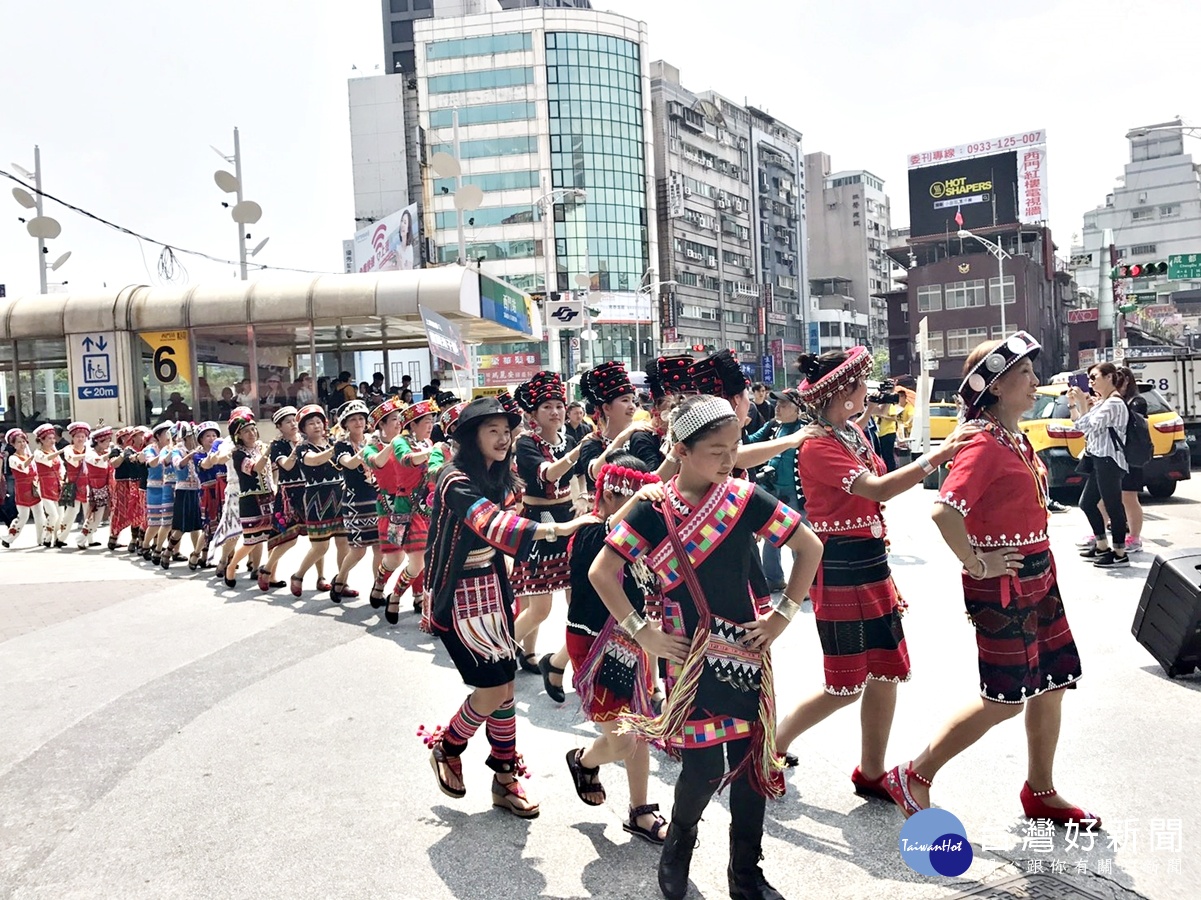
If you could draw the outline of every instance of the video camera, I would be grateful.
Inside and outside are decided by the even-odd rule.
[[[869,403],[887,405],[900,403],[900,396],[896,389],[896,382],[890,379],[880,381],[867,381],[868,394],[866,399]]]

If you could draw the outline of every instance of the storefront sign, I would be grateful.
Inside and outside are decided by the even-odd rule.
[[[180,382],[191,382],[192,359],[190,338],[188,330],[168,331],[141,332],[139,336],[149,346],[151,354],[151,374],[157,384],[168,385]]]
[[[1098,321],[1099,317],[1099,310],[1096,308],[1087,308],[1083,309],[1069,310],[1067,313],[1067,324],[1075,324]]]
[[[535,374],[543,369],[540,352],[521,352],[511,354],[481,355],[477,357],[477,383],[482,386],[506,385],[520,383],[528,380]],[[578,338],[572,338],[575,348],[574,352],[578,353]]]

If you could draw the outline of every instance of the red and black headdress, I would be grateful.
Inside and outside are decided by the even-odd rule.
[[[503,390],[494,397],[499,402],[505,413],[511,416],[517,416],[517,422],[520,423],[521,419],[521,408],[513,396],[507,390]]]
[[[615,361],[601,363],[586,373],[581,380],[581,388],[586,398],[599,408],[604,404],[612,402],[623,396],[635,394],[635,389],[630,381],[625,365]]]
[[[518,386],[515,397],[516,401],[520,407],[528,413],[534,413],[542,403],[550,401],[566,402],[566,391],[559,373],[548,371],[540,371],[529,380]]]
[[[692,389],[699,393],[730,399],[738,396],[750,387],[750,381],[742,370],[736,358],[729,350],[723,349],[707,358],[695,361],[687,370],[687,374],[692,383]]]
[[[646,369],[647,384],[653,399],[657,401],[670,394],[679,394],[695,392],[687,371],[694,361],[692,356],[686,355],[662,356]]]

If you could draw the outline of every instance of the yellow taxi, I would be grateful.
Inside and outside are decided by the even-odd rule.
[[[1021,428],[1048,469],[1049,487],[1058,500],[1061,495],[1075,501],[1083,487],[1086,477],[1075,471],[1085,446],[1084,435],[1070,419],[1065,384],[1039,386],[1036,404],[1022,417]],[[1147,418],[1155,457],[1143,468],[1144,484],[1153,497],[1169,497],[1175,492],[1177,481],[1191,479],[1191,461],[1185,437],[1183,420],[1156,390],[1147,385],[1140,385],[1141,396],[1147,402]]]
[[[958,404],[950,402],[931,402],[929,406],[930,426],[930,435],[932,440],[945,440],[958,423]]]

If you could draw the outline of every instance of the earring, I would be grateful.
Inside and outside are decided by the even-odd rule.
[[[855,403],[848,399],[843,404],[845,410],[849,411],[853,411],[855,408]]]

